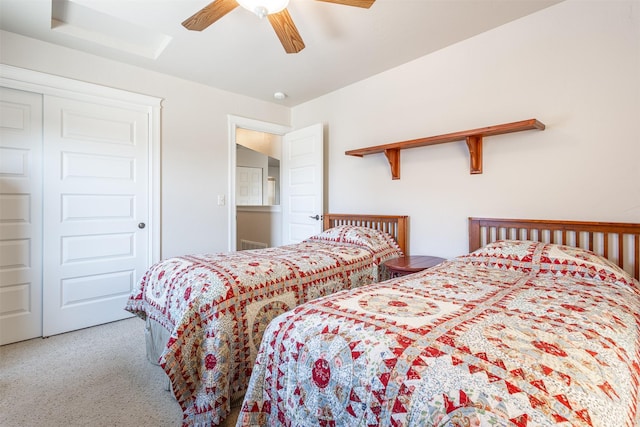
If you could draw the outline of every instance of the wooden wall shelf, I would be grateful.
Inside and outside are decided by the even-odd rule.
[[[420,147],[464,140],[465,140],[470,154],[470,174],[481,174],[483,161],[482,154],[483,137],[536,129],[541,130],[545,130],[545,125],[536,119],[530,119],[521,121],[492,126],[476,129],[417,139],[368,147],[346,151],[345,154],[360,157],[370,154],[379,153],[384,153],[388,160],[391,168],[392,179],[400,179],[400,151],[404,149]]]

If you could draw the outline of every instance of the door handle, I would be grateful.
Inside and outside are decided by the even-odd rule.
[[[317,220],[320,220],[321,218],[321,216],[317,214],[314,216],[309,216],[309,218]]]
[[[147,225],[143,222],[141,222],[138,224],[138,228],[140,229],[144,229],[146,226]]]

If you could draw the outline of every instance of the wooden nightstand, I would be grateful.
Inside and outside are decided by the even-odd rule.
[[[384,264],[388,270],[391,278],[398,277],[417,272],[433,267],[445,261],[447,259],[433,256],[406,256],[397,258],[386,261]]]

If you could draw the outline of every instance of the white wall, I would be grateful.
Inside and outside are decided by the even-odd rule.
[[[285,125],[289,123],[289,108],[226,92],[202,85],[42,42],[3,31],[0,35],[0,62],[10,65],[163,98],[161,135],[162,155],[162,257],[187,253],[226,251],[228,247],[228,206],[217,206],[217,195],[225,195],[228,201],[229,162],[227,114],[231,114]]]
[[[237,233],[237,240],[236,245],[237,249],[241,249],[241,240],[247,240],[256,242],[265,243],[270,247],[279,246],[282,244],[282,214],[281,210],[277,209],[250,207],[238,207],[236,215]]]
[[[355,212],[410,215],[410,253],[450,257],[467,251],[467,216],[640,222],[640,10],[640,1],[581,1],[569,0],[292,109],[292,124],[295,128],[318,122],[328,123],[328,211],[339,213]],[[501,124],[535,117],[547,125],[545,131],[531,131],[485,138],[483,175],[469,175],[469,155],[464,141],[401,151],[401,179],[393,181],[383,153],[359,158],[344,155],[345,150]]]
[[[636,129],[640,116],[640,22],[639,1],[567,1],[292,109],[249,98],[8,33],[0,32],[0,59],[2,63],[164,98],[162,114],[162,228],[164,257],[191,252],[227,250],[228,206],[217,206],[217,194],[228,195],[228,156],[227,113],[300,128],[318,122],[326,123],[328,210],[334,212],[397,213],[410,215],[410,253],[454,256],[467,250],[467,216],[547,218],[640,222],[640,137]],[[401,180],[391,180],[386,158],[380,154],[360,158],[345,156],[344,150],[535,118],[546,124],[548,129],[486,138],[484,145],[484,174],[470,175],[467,149],[463,142],[401,151]]]

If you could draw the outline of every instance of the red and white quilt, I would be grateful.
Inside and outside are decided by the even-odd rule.
[[[174,393],[184,412],[184,425],[218,425],[229,413],[231,400],[245,392],[263,332],[273,318],[308,300],[378,281],[382,262],[402,255],[397,243],[386,233],[367,228],[344,225],[328,230],[301,243],[274,248],[209,255],[193,255],[171,258],[158,263],[149,269],[133,291],[125,309],[144,318],[150,317],[172,333],[159,362],[170,378]]]
[[[420,273],[342,292],[306,303],[276,318],[266,330],[237,426],[563,426],[638,427],[640,419],[640,284],[616,266],[589,252],[564,246],[530,242],[502,241]]]

